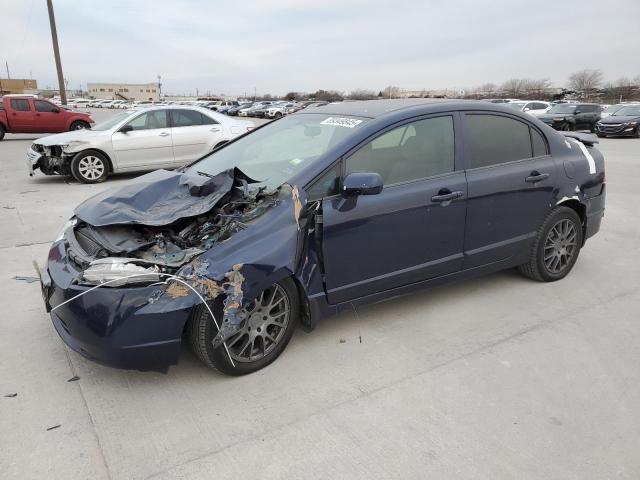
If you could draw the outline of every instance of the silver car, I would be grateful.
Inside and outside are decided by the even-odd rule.
[[[47,175],[71,175],[81,183],[102,183],[111,173],[175,168],[197,159],[225,143],[253,129],[254,125],[252,121],[239,120],[198,107],[182,106],[166,106],[129,110],[115,115],[89,129],[73,131],[44,137],[34,141],[27,153],[27,166],[31,177],[36,169]]]

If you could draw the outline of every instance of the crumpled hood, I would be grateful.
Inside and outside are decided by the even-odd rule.
[[[89,129],[81,129],[48,136],[35,140],[34,143],[46,146],[61,145],[65,145],[75,141],[84,141],[97,136],[107,133],[103,131],[93,131]]]
[[[211,210],[236,184],[240,185],[255,182],[237,169],[229,169],[211,177],[205,176],[192,171],[184,172],[158,170],[137,178],[120,187],[109,189],[90,198],[78,206],[74,212],[77,218],[93,226],[101,226],[121,224],[138,224],[150,226],[161,226],[170,224],[181,218],[201,215]]]

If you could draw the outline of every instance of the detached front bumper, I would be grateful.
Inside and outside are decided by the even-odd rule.
[[[36,151],[31,147],[27,150],[26,161],[27,169],[29,176],[33,176],[35,169],[39,168],[39,162],[43,155]]]
[[[62,303],[91,288],[75,283],[80,273],[68,259],[65,253],[64,241],[54,243],[50,251],[47,266],[42,273],[41,280],[45,304],[56,330],[64,342],[73,350],[91,360],[112,367],[126,369],[164,371],[171,365],[177,363],[180,350],[182,333],[193,307],[193,300],[190,296],[173,299],[166,294],[160,286],[98,288],[57,308]]]

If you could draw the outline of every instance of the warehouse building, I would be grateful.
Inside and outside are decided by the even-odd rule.
[[[30,79],[8,79],[2,78],[0,81],[0,95],[5,94],[15,94],[32,93],[32,91],[37,90],[37,81]]]
[[[87,90],[90,97],[97,99],[116,99],[137,101],[144,100],[158,101],[160,97],[159,87],[157,83],[136,84],[108,83],[87,83]]]

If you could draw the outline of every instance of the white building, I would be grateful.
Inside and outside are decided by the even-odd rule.
[[[87,88],[89,96],[96,99],[111,99],[134,100],[147,100],[158,101],[160,92],[157,83],[136,84],[116,83],[87,83]]]

